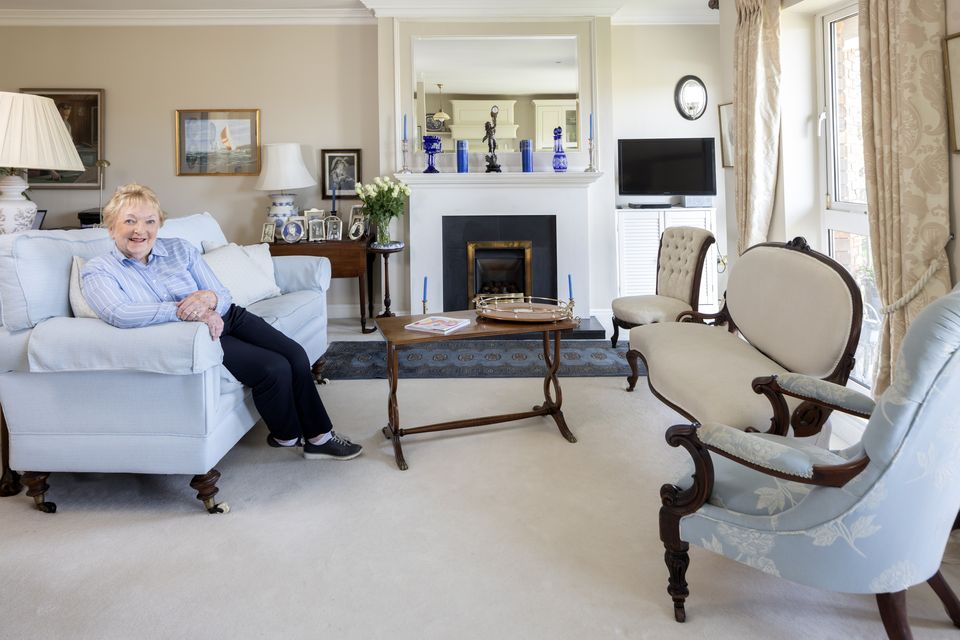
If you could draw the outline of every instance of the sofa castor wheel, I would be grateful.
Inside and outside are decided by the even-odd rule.
[[[36,509],[42,512],[51,514],[56,513],[57,507],[55,503],[47,501],[37,501],[36,504]]]
[[[211,500],[209,504],[205,501],[204,505],[206,509],[209,514],[222,514],[229,513],[230,509],[229,505],[225,502],[221,503],[215,503]]]

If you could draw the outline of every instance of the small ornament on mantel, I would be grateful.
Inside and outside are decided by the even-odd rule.
[[[497,148],[496,134],[497,118],[499,111],[498,105],[493,105],[490,111],[491,121],[485,122],[485,135],[480,142],[487,142],[488,146],[488,153],[485,157],[487,164],[486,173],[497,172],[501,172],[501,166],[499,165],[496,152]]]

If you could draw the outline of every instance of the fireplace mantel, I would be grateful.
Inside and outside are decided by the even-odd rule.
[[[575,171],[560,173],[551,172],[511,173],[443,173],[435,174],[413,173],[398,173],[393,176],[398,180],[418,188],[446,188],[463,186],[471,188],[498,187],[526,187],[543,188],[587,186],[599,180],[604,174],[600,172]]]
[[[589,308],[590,292],[590,259],[589,252],[591,188],[604,174],[597,172],[572,171],[564,173],[545,172],[529,173],[487,173],[395,174],[397,178],[410,186],[407,246],[409,265],[408,309],[419,309],[424,275],[429,279],[427,295],[430,311],[436,313],[442,311],[444,266],[441,248],[443,219],[449,216],[529,216],[542,215],[555,217],[556,226],[557,292],[564,297],[567,292],[567,273],[572,277],[575,291],[585,308]]]

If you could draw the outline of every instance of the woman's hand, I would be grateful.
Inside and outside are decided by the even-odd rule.
[[[207,324],[210,334],[212,340],[216,340],[220,338],[223,332],[224,324],[222,317],[213,309],[208,309],[199,320]]]
[[[191,294],[180,301],[177,305],[177,317],[182,321],[201,321],[207,311],[215,309],[217,302],[217,296],[213,291],[207,290],[201,290]]]

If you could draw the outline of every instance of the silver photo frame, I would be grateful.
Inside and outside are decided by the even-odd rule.
[[[311,217],[308,222],[308,240],[311,242],[324,242],[326,239],[326,228],[324,220],[318,217]]]
[[[282,229],[281,235],[284,241],[288,243],[295,243],[300,241],[305,237],[306,231],[306,221],[304,217],[300,216],[296,216],[288,219]]]
[[[331,215],[325,218],[325,236],[327,241],[338,241],[342,240],[342,221],[339,217]]]

